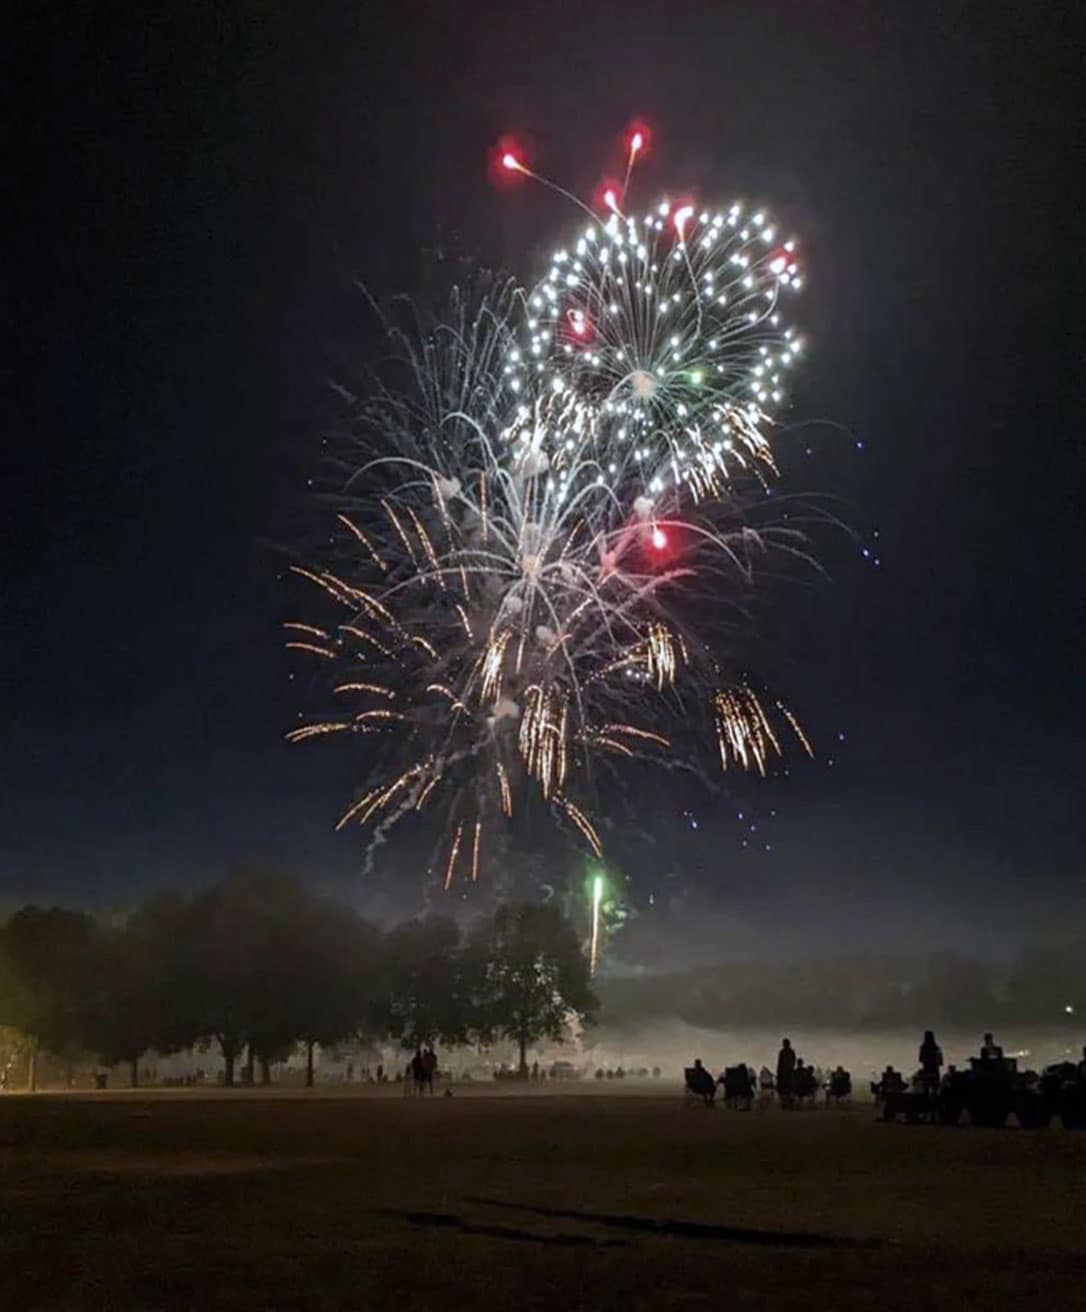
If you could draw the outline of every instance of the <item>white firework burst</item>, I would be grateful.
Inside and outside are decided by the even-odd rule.
[[[689,489],[697,499],[718,494],[737,473],[775,473],[768,430],[785,399],[788,374],[802,350],[802,338],[785,322],[781,300],[803,284],[793,239],[782,240],[764,210],[745,215],[740,205],[712,211],[662,202],[643,216],[623,215],[613,210],[604,222],[588,224],[570,245],[556,251],[546,275],[526,297],[526,325],[504,358],[504,378],[514,396],[568,395],[593,413],[603,479],[613,488],[636,485],[641,493],[655,499],[670,489]],[[568,441],[568,434],[556,427],[551,434],[556,444]],[[557,475],[561,486],[569,486],[569,475]],[[557,462],[560,448],[545,453]]]

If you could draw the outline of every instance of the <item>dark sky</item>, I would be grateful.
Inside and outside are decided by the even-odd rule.
[[[692,800],[699,830],[678,813],[658,817],[663,847],[646,860],[659,872],[678,863],[693,904],[725,926],[776,927],[793,941],[888,936],[995,944],[1084,914],[1083,490],[1083,25],[1071,4],[591,3],[580,4],[218,4],[25,6],[10,45],[19,237],[7,250],[15,285],[3,505],[0,905],[31,897],[118,906],[161,884],[195,885],[240,859],[269,859],[348,888],[361,862],[357,839],[332,837],[331,824],[351,786],[333,758],[281,744],[297,705],[277,631],[284,614],[277,552],[317,510],[306,501],[332,399],[326,386],[366,338],[356,277],[386,292],[413,280],[423,244],[441,242],[528,276],[568,214],[545,192],[493,190],[486,152],[504,131],[531,142],[540,167],[575,191],[591,192],[635,114],[655,129],[643,186],[766,199],[801,231],[811,276],[799,315],[812,343],[791,416],[791,488],[830,493],[881,563],[829,544],[830,584],[777,617],[793,700],[817,728],[822,759],[755,796],[755,837],[742,803]]]

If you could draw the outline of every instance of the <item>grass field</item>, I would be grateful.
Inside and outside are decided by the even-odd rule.
[[[394,1093],[194,1093],[0,1098],[0,1307],[18,1312],[33,1308],[242,1309],[643,1309],[724,1306],[835,1309],[1086,1307],[1086,1134],[892,1126],[874,1122],[871,1109],[735,1113],[684,1106],[678,1092],[656,1088],[650,1094],[483,1092],[417,1102]]]

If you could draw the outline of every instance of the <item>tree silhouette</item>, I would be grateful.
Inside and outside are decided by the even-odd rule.
[[[452,1044],[464,1042],[472,1026],[471,1003],[460,950],[460,931],[454,922],[440,917],[407,922],[395,928],[388,936],[385,954],[384,1004],[378,1025],[408,1049],[441,1040]]]
[[[543,1038],[560,1040],[566,1035],[571,1017],[589,1020],[598,1005],[590,985],[588,965],[573,929],[555,907],[521,904],[501,907],[473,932],[470,953],[475,1000],[475,1028],[482,1039],[500,1035],[518,1044],[520,1075],[527,1074],[527,1046]]]
[[[87,914],[54,907],[46,910],[30,905],[15,913],[5,925],[0,942],[5,987],[0,992],[0,1023],[22,1031],[33,1040],[30,1065],[30,1083],[33,1088],[36,1078],[36,1051],[39,1046],[70,1062],[84,1048],[93,1028],[103,986],[100,952],[100,929]]]

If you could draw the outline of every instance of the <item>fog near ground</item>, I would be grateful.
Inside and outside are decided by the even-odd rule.
[[[548,1071],[555,1060],[570,1064],[584,1080],[595,1081],[595,1072],[623,1070],[625,1089],[636,1083],[638,1071],[652,1072],[658,1067],[660,1087],[681,1082],[683,1070],[698,1058],[715,1074],[738,1062],[774,1069],[782,1037],[788,1036],[801,1059],[826,1071],[840,1064],[853,1075],[857,1097],[868,1093],[868,1081],[890,1064],[909,1077],[917,1068],[921,1030],[872,1030],[861,1032],[842,1028],[718,1027],[692,1025],[679,1020],[656,1018],[638,1026],[614,1028],[601,1024],[573,1034],[562,1044],[547,1042],[529,1047],[528,1060]],[[1080,1056],[1086,1034],[1072,1035],[1070,1031],[1022,1027],[995,1033],[1007,1056],[1017,1059],[1020,1070],[1039,1070],[1056,1061]],[[516,1068],[517,1056],[514,1046],[498,1043],[485,1049],[463,1048],[441,1050],[442,1066],[455,1075],[469,1074],[475,1079],[488,1079],[497,1067]],[[974,1031],[936,1031],[946,1063],[966,1067],[970,1056],[978,1055],[982,1034]],[[406,1063],[406,1055],[389,1051],[389,1070]],[[607,1088],[619,1087],[607,1080]]]
[[[614,1030],[603,1025],[582,1034],[578,1046],[590,1071],[620,1067],[626,1070],[658,1067],[672,1077],[699,1057],[714,1074],[741,1061],[759,1068],[764,1064],[774,1069],[782,1037],[788,1036],[801,1059],[824,1069],[841,1064],[860,1082],[890,1065],[910,1075],[917,1067],[921,1030],[854,1031],[829,1028],[716,1028],[691,1025],[681,1021],[656,1019],[639,1027]],[[996,1034],[1008,1057],[1017,1057],[1020,1069],[1041,1067],[1081,1051],[1086,1035],[1075,1037],[1064,1030],[1021,1029]],[[963,1066],[980,1051],[980,1032],[936,1032],[947,1063]],[[577,1060],[570,1051],[566,1058]]]

